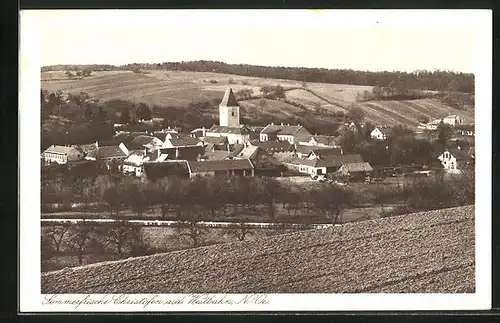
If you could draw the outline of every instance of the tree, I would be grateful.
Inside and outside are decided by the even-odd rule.
[[[77,76],[81,77],[82,75],[82,71],[77,71],[76,74]]]
[[[143,120],[151,120],[152,116],[151,110],[147,104],[140,102],[137,108],[136,115],[138,119]]]
[[[340,139],[340,145],[342,148],[345,154],[349,154],[353,152],[356,148],[360,142],[358,135],[352,130],[346,130],[345,132],[341,134]]]
[[[233,78],[229,78],[228,83],[230,84],[234,84],[235,82]]]
[[[264,112],[264,108],[267,106],[267,102],[266,99],[263,98],[259,100],[258,103],[258,104],[260,108],[260,112],[262,113]]]
[[[365,114],[362,108],[358,106],[354,105],[349,107],[349,112],[348,110],[347,116],[350,120],[356,122],[360,122],[364,120]]]
[[[79,265],[83,265],[83,258],[86,252],[88,252],[94,231],[95,231],[95,227],[88,224],[83,223],[75,226],[73,229],[68,242],[70,250],[72,250],[77,256]]]
[[[336,224],[340,222],[343,211],[346,207],[352,204],[354,200],[354,196],[352,192],[337,186],[330,185],[323,188],[316,190],[313,195],[315,199],[315,203],[317,208],[321,210],[324,210],[327,215],[327,217],[331,220],[332,224]]]
[[[247,237],[254,234],[249,225],[242,221],[238,223],[232,224],[225,228],[224,233],[230,236],[232,236],[236,238],[240,241],[244,241],[246,237]]]
[[[441,121],[441,122],[438,126],[437,130],[438,132],[438,136],[437,141],[442,148],[446,148],[446,144],[450,137],[452,132],[450,126],[447,124],[443,123],[443,121]]]
[[[106,232],[106,242],[113,245],[118,256],[122,256],[123,250],[126,246],[131,246],[136,235],[135,231],[141,229],[136,226],[132,225],[126,220],[118,220],[110,226]]]
[[[73,74],[72,72],[68,71],[66,71],[65,74],[68,79],[72,79],[74,75]]]
[[[203,243],[203,238],[206,233],[206,229],[200,226],[199,222],[203,221],[202,220],[201,214],[195,210],[195,207],[189,205],[189,210],[182,219],[182,222],[179,223],[177,227],[177,234],[182,238],[184,237],[189,239],[193,248],[200,247]]]
[[[88,77],[91,76],[92,70],[88,68],[86,68],[82,70],[82,74],[84,77]]]
[[[278,100],[283,99],[287,98],[286,97],[285,89],[280,85],[278,84],[274,89],[274,95]]]
[[[270,93],[272,92],[272,88],[268,86],[262,86],[260,89],[260,91],[263,95],[263,97],[267,97],[269,94]]]
[[[68,231],[70,227],[64,226],[52,226],[46,231],[45,235],[54,243],[55,249],[56,252],[60,252],[61,246],[61,244],[65,235]]]
[[[377,85],[372,88],[372,93],[375,99],[380,99],[382,97],[383,93],[382,89],[381,87]]]
[[[120,115],[120,123],[127,124],[129,124],[131,122],[130,111],[128,107],[124,107]]]
[[[117,186],[112,186],[104,190],[103,197],[104,201],[109,204],[110,215],[113,215],[113,211],[115,211],[115,214],[118,215],[120,211],[124,201],[123,200],[123,194],[119,189]]]
[[[303,89],[307,89],[308,87],[307,82],[303,81],[302,83],[301,81],[301,86]]]

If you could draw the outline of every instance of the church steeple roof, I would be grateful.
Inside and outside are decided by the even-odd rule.
[[[235,106],[239,106],[239,105],[232,90],[232,88],[228,88],[225,93],[223,98],[220,104],[220,106],[230,106],[234,107]]]

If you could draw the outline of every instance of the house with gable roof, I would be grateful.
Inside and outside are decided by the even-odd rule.
[[[260,142],[273,141],[287,141],[292,145],[301,141],[307,140],[311,137],[311,133],[301,125],[283,125],[285,124],[277,125],[271,123],[263,129],[260,133]]]
[[[84,152],[74,147],[52,145],[43,152],[42,155],[43,160],[46,165],[54,163],[61,164],[67,164],[68,162],[80,160],[84,158]]]
[[[474,154],[473,150],[466,151],[461,149],[455,148],[448,148],[443,151],[437,158],[441,163],[445,171],[449,173],[460,173],[462,169],[468,168],[474,165]]]

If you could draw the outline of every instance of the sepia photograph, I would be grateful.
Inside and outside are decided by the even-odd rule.
[[[21,193],[21,291],[34,291],[29,307],[41,311],[109,311],[284,310],[437,309],[441,306],[486,310],[490,306],[491,190],[491,47],[491,14],[487,10],[40,10],[21,13],[21,182],[30,187]]]

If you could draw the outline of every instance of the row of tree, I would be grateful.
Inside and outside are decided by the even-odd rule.
[[[167,62],[150,64],[144,63],[138,63],[115,66],[76,65],[72,66],[44,66],[41,71],[80,69],[89,67],[95,70],[132,70],[136,69],[145,70],[169,70],[203,72],[211,72],[256,77],[297,80],[296,81],[376,86],[385,87],[394,87],[394,80],[398,80],[398,84],[407,89],[474,93],[474,75],[470,73],[460,73],[437,70],[433,71],[419,70],[410,73],[395,71],[370,72],[347,69],[304,68],[296,67],[280,67],[260,66],[245,64],[227,64],[222,62],[201,60],[203,61],[173,62]]]

